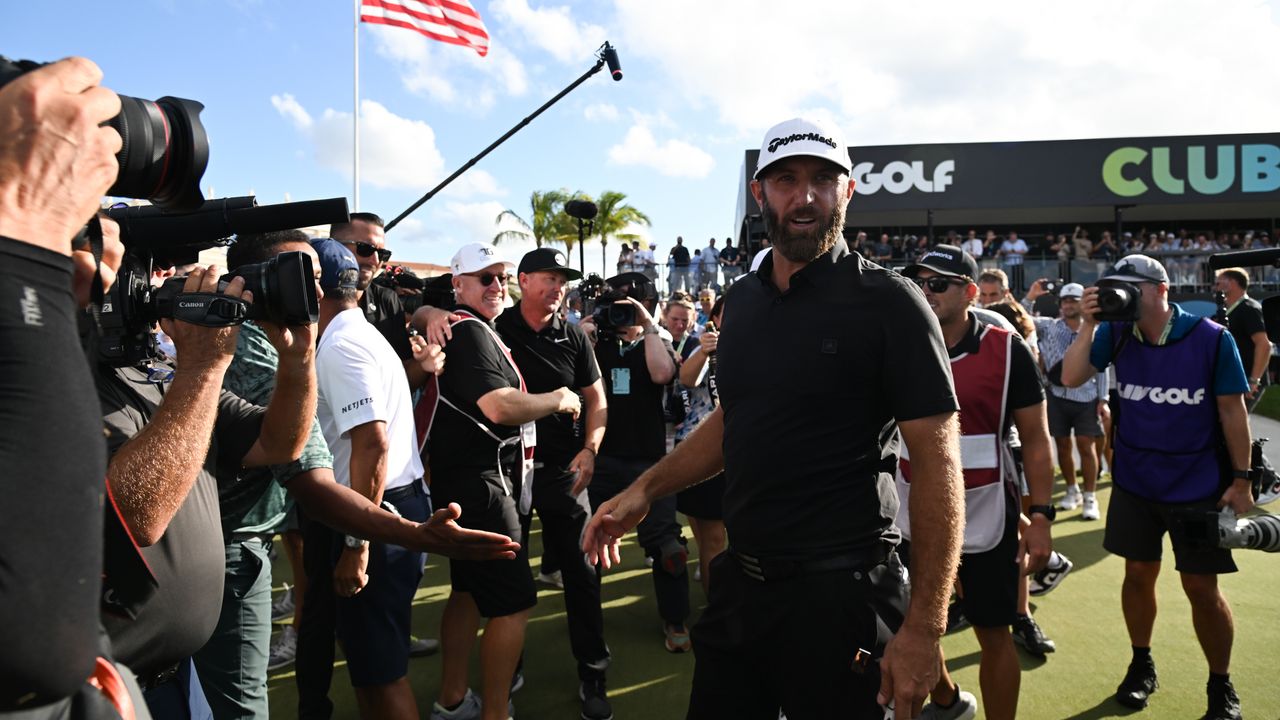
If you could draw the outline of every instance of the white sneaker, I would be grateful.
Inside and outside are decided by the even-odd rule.
[[[285,589],[282,595],[272,603],[271,610],[273,623],[291,623],[295,612],[295,588],[291,587],[285,582]]]
[[[1078,485],[1073,484],[1068,486],[1062,501],[1058,504],[1058,509],[1063,510],[1073,510],[1081,506],[1082,500],[1082,494]]]
[[[978,706],[976,696],[970,692],[959,690],[954,703],[949,708],[942,708],[931,702],[924,706],[919,716],[919,720],[972,720],[976,715]]]
[[[448,710],[437,701],[433,705],[429,720],[478,720],[481,716],[482,707],[480,699],[469,687],[460,705],[452,710]]]
[[[1088,521],[1095,521],[1100,519],[1100,511],[1095,493],[1086,493],[1083,497],[1083,502],[1082,519]]]
[[[271,643],[269,650],[268,670],[273,671],[286,666],[294,662],[297,651],[297,634],[294,626],[286,626],[281,632]]]
[[[554,587],[563,590],[564,586],[562,573],[559,569],[550,573],[539,572],[536,578],[537,582],[544,585]]]

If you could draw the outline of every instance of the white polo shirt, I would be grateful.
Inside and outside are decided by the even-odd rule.
[[[423,477],[423,467],[417,450],[411,395],[402,362],[390,345],[374,326],[366,320],[361,309],[357,307],[339,313],[326,328],[320,340],[316,355],[318,386],[317,412],[325,438],[334,457],[333,468],[337,482],[351,487],[350,465],[352,454],[351,429],[373,421],[384,421],[389,445],[384,491],[405,486]]]

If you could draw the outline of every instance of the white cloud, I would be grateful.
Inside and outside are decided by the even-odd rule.
[[[398,116],[379,103],[365,99],[361,103],[360,144],[361,182],[379,188],[405,189],[425,192],[446,176],[445,160],[438,149],[435,130],[425,122]],[[289,121],[311,141],[316,160],[321,166],[341,173],[349,179],[352,174],[352,117],[350,113],[327,108],[316,120],[292,95],[284,94],[271,99],[278,113]],[[472,169],[445,189],[444,194],[458,197],[506,195],[490,173]]]
[[[613,122],[619,119],[620,114],[618,110],[614,105],[606,103],[597,103],[586,106],[583,112],[585,120],[594,122],[598,121]]]
[[[528,78],[523,63],[496,38],[492,38],[488,55],[482,58],[468,49],[432,41],[416,33],[393,27],[368,26],[377,53],[389,59],[398,67],[404,87],[409,91],[446,105],[457,105],[482,112],[490,108],[497,102],[499,91],[509,96],[522,96],[528,91]]]
[[[650,167],[667,176],[676,177],[702,178],[707,176],[716,165],[711,155],[688,143],[678,140],[667,140],[660,144],[646,125],[636,124],[629,129],[622,143],[612,146],[607,153],[610,161],[618,165]]]
[[[272,95],[271,100],[272,104],[281,115],[292,122],[299,129],[304,130],[309,128],[313,122],[309,114],[291,94],[286,93],[282,95]]]
[[[494,201],[471,203],[452,201],[446,203],[435,215],[443,221],[435,235],[444,240],[461,244],[473,242],[492,243],[494,237],[499,231],[516,228],[512,221],[504,220],[500,226],[495,219],[507,208],[501,203]],[[508,242],[502,244],[503,249],[518,259],[519,255],[534,246],[533,242]]]
[[[1280,29],[1269,5],[1253,0],[1200,1],[1172,4],[1158,0],[1084,0],[1054,6],[1005,0],[971,3],[855,3],[833,0],[783,7],[769,0],[738,0],[728,12],[721,4],[660,0],[618,0],[616,22],[626,54],[649,66],[668,96],[653,108],[688,109],[717,120],[751,145],[765,127],[809,109],[824,109],[841,124],[851,144],[1270,131],[1280,110],[1280,97],[1262,90],[1280,84],[1280,64],[1274,63],[1274,48],[1280,45]],[[1198,37],[1230,38],[1229,42],[1191,47],[1183,40]]]
[[[575,62],[585,60],[606,40],[606,32],[604,28],[595,24],[575,22],[567,6],[531,8],[527,0],[493,0],[488,7],[496,18],[515,29],[526,42],[545,51],[561,62]]]

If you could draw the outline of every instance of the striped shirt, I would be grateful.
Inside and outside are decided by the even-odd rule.
[[[1042,364],[1046,370],[1061,362],[1069,347],[1078,335],[1063,319],[1033,318],[1038,336],[1038,345]],[[1091,379],[1077,388],[1068,388],[1050,383],[1048,387],[1051,394],[1055,397],[1076,402],[1095,402],[1107,399],[1108,383],[1105,372],[1099,372]]]

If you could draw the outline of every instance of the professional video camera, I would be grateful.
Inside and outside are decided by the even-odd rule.
[[[236,325],[247,319],[262,319],[286,325],[315,323],[319,316],[311,257],[301,252],[284,253],[263,263],[236,268],[219,280],[219,290],[236,275],[245,279],[246,289],[253,293],[252,303],[218,294],[182,293],[185,278],[171,278],[156,289],[149,284],[153,269],[196,262],[199,251],[227,243],[236,234],[266,232],[348,220],[346,199],[339,198],[257,207],[253,196],[207,201],[194,212],[168,212],[153,206],[113,208],[106,213],[119,224],[125,252],[114,286],[103,296],[98,313],[98,359],[117,367],[133,366],[159,356],[151,328],[160,318],[174,318],[201,325],[218,327]]]
[[[209,148],[206,132],[199,118],[203,105],[196,101],[168,96],[152,101],[121,95],[122,111],[106,124],[116,129],[124,142],[117,156],[119,171],[116,181],[106,193],[111,196],[149,199],[154,205],[173,210],[195,210],[204,201],[198,185],[208,162]],[[26,60],[13,61],[0,55],[0,86],[45,64]]]
[[[654,302],[657,298],[656,287],[650,279],[638,272],[627,272],[604,280],[592,273],[580,284],[579,289],[583,302],[583,314],[590,317],[595,324],[602,338],[616,337],[621,330],[638,324],[637,310],[632,304],[620,301],[628,297],[641,303]]]
[[[1098,280],[1096,284],[1099,290],[1097,297],[1099,312],[1095,314],[1095,318],[1100,321],[1137,321],[1139,317],[1141,290],[1135,285],[1126,281],[1105,277]]]

